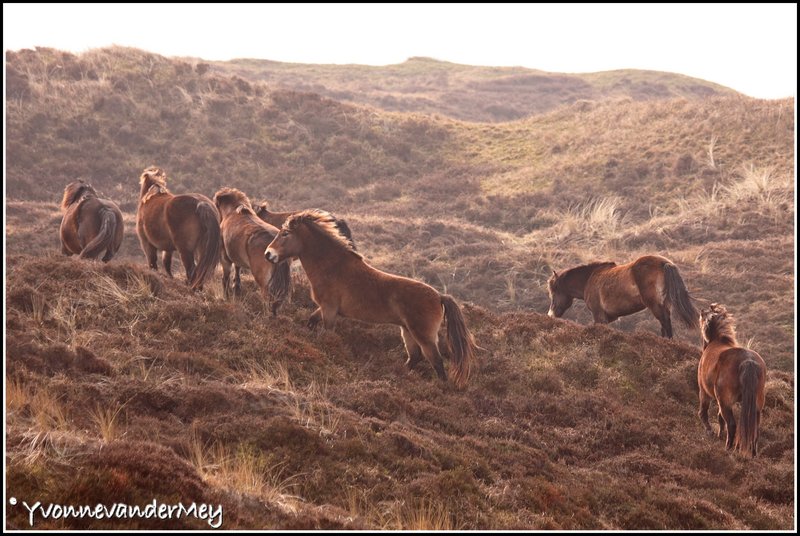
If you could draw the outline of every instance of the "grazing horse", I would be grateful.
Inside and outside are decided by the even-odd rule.
[[[96,259],[104,250],[103,262],[107,262],[116,254],[122,243],[124,226],[122,214],[117,204],[110,200],[99,198],[93,186],[79,179],[67,185],[64,191],[61,207],[64,214],[60,228],[60,235],[63,254],[69,256],[77,253],[82,258]]]
[[[266,202],[262,202],[254,207],[255,214],[264,221],[280,229],[287,219],[297,212],[272,212],[268,210]],[[350,242],[354,250],[357,249],[354,241],[352,237],[352,233],[345,219],[338,218],[334,218],[336,226],[341,232]]]
[[[411,370],[425,355],[442,381],[447,379],[438,346],[438,332],[443,319],[447,320],[447,337],[455,364],[450,376],[459,389],[467,385],[477,347],[466,325],[460,308],[452,297],[443,295],[427,284],[378,270],[366,263],[337,226],[334,216],[320,210],[308,210],[291,215],[283,225],[280,232],[265,251],[266,260],[275,263],[294,258],[299,259],[310,281],[312,298],[319,307],[309,318],[309,327],[314,328],[321,320],[325,328],[333,329],[337,315],[374,323],[387,323],[401,326],[401,333],[408,354],[407,365]]]
[[[758,353],[738,346],[736,339],[734,319],[722,305],[711,304],[710,309],[701,311],[700,319],[703,342],[703,349],[698,368],[698,380],[700,407],[698,415],[708,434],[713,435],[708,418],[709,405],[713,398],[717,401],[719,408],[718,419],[720,440],[727,427],[726,449],[736,447],[739,451],[753,456],[757,455],[760,417],[765,401],[766,364]],[[742,402],[738,427],[735,420],[732,407],[738,401]]]
[[[205,280],[212,274],[220,258],[221,242],[219,219],[219,213],[211,200],[200,194],[173,195],[166,189],[166,173],[158,167],[148,167],[142,174],[140,180],[141,189],[137,215],[137,233],[150,267],[157,271],[157,250],[163,251],[162,261],[167,274],[172,277],[171,263],[173,251],[178,251],[186,271],[187,281],[193,290],[201,289]]]
[[[609,324],[621,316],[629,315],[648,308],[661,323],[661,336],[672,338],[671,310],[674,309],[680,319],[690,328],[698,328],[698,313],[675,265],[666,258],[659,256],[643,256],[632,262],[619,266],[612,262],[597,262],[568,269],[559,274],[554,271],[548,282],[550,301],[548,316],[560,318],[572,304],[574,299],[583,299],[593,316],[595,323]]]
[[[241,267],[249,269],[261,289],[264,299],[271,305],[270,309],[274,316],[288,293],[290,278],[290,263],[286,262],[274,266],[265,259],[263,253],[268,245],[279,232],[277,228],[264,222],[256,216],[252,208],[250,201],[244,193],[234,188],[222,188],[214,195],[214,202],[222,218],[221,231],[223,242],[222,258],[223,274],[222,284],[225,298],[229,297],[231,289],[230,282],[231,265],[235,266],[234,292],[241,293],[239,272]]]

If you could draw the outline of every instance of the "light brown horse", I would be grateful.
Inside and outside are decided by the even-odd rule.
[[[300,211],[292,212],[272,212],[268,210],[268,206],[266,202],[262,202],[253,207],[256,215],[265,222],[278,228],[280,228],[291,215],[295,214]],[[334,217],[336,226],[340,231],[350,242],[353,249],[357,250],[355,243],[352,237],[352,233],[346,220]]]
[[[193,290],[201,289],[205,280],[211,275],[220,259],[221,240],[218,210],[210,199],[200,194],[173,195],[166,189],[166,174],[159,167],[148,167],[142,174],[140,180],[141,189],[137,215],[137,233],[150,267],[157,271],[157,251],[163,251],[162,261],[167,274],[172,277],[171,263],[173,251],[178,251],[186,271],[187,280]]]
[[[367,264],[337,227],[335,218],[322,210],[308,210],[293,215],[287,219],[278,235],[264,252],[270,262],[276,263],[295,258],[299,259],[310,281],[312,298],[319,307],[310,317],[309,326],[313,328],[321,321],[326,329],[333,329],[337,315],[374,323],[387,323],[401,326],[401,333],[408,354],[407,365],[411,370],[425,355],[442,381],[447,379],[438,346],[438,331],[443,319],[447,320],[447,337],[455,363],[451,376],[456,387],[464,387],[468,382],[476,348],[473,338],[466,326],[459,306],[452,297],[441,294],[429,285],[407,278],[394,275],[378,270]]]
[[[79,179],[67,185],[61,203],[61,207],[64,214],[60,228],[60,235],[63,254],[69,256],[77,253],[82,258],[96,259],[104,250],[103,263],[111,260],[121,246],[124,228],[122,213],[116,203],[110,200],[99,198],[93,186]]]
[[[671,310],[675,311],[680,319],[690,328],[698,328],[698,313],[675,265],[666,258],[659,256],[643,256],[632,262],[619,266],[612,262],[597,262],[565,270],[559,274],[554,271],[548,282],[550,301],[548,316],[560,318],[572,304],[574,299],[583,299],[593,316],[595,323],[609,324],[621,316],[629,315],[648,308],[661,323],[661,336],[672,338]]]
[[[264,222],[254,214],[249,198],[242,192],[233,188],[222,188],[214,195],[214,202],[222,218],[221,231],[223,242],[222,258],[223,274],[222,284],[225,298],[230,297],[231,287],[231,267],[235,266],[234,292],[238,295],[241,291],[239,271],[243,267],[250,270],[261,290],[264,298],[270,305],[271,312],[274,316],[288,293],[290,281],[290,263],[286,262],[274,265],[266,260],[263,253],[268,245],[279,232],[277,228]]]
[[[722,438],[727,427],[726,449],[736,447],[739,451],[753,456],[757,455],[760,417],[765,401],[766,364],[759,353],[737,346],[734,319],[722,305],[711,304],[710,308],[701,312],[700,320],[703,343],[703,349],[698,368],[698,379],[700,408],[698,414],[708,434],[714,435],[708,420],[709,405],[712,399],[717,401],[719,408],[718,418],[719,426],[718,438]],[[734,417],[733,406],[737,402],[742,402],[738,427]]]

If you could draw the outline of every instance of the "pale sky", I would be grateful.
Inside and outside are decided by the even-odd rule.
[[[745,5],[513,5],[286,5],[173,5],[169,4],[87,5],[4,4],[4,46],[6,50],[47,46],[77,53],[114,44],[139,48],[167,56],[190,56],[219,61],[247,57],[289,62],[385,65],[401,62],[414,55],[465,64],[496,66],[520,66],[555,72],[590,72],[628,68],[676,72],[718,83],[752,96],[771,99],[796,95],[797,4]]]

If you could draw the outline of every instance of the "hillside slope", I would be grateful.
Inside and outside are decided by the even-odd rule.
[[[734,96],[640,100],[626,96],[579,101],[518,121],[490,124],[375,109],[217,72],[200,64],[118,47],[74,55],[44,48],[7,54],[7,165],[6,170],[8,491],[43,500],[200,500],[225,504],[227,528],[791,528],[794,503],[794,100],[764,101]],[[335,333],[312,334],[304,327],[311,305],[299,270],[294,301],[277,319],[267,318],[248,274],[244,300],[224,304],[217,275],[205,293],[187,296],[179,268],[174,282],[147,271],[134,229],[139,174],[151,163],[165,168],[171,191],[212,194],[221,186],[237,187],[279,211],[321,206],[348,220],[359,248],[371,265],[425,281],[465,303],[467,320],[486,352],[474,384],[462,393],[438,385],[428,368],[406,375],[397,328],[341,322]],[[657,337],[659,323],[644,311],[605,327],[587,327],[591,316],[580,302],[560,321],[548,320],[546,282],[552,271],[603,258],[622,262],[654,252],[672,258],[695,297],[724,303],[737,318],[740,341],[763,355],[770,369],[761,458],[747,463],[704,438],[696,416],[697,334],[678,325],[674,343]],[[64,185],[81,176],[122,207],[127,232],[120,255],[107,267],[59,257],[59,205]],[[10,509],[9,523],[22,528],[26,516]]]
[[[278,88],[312,92],[341,101],[368,105],[388,111],[413,112],[442,115],[459,120],[489,122],[507,121],[547,112],[581,100],[604,100],[621,97],[641,101],[681,97],[693,99],[715,96],[736,95],[735,91],[720,85],[674,73],[638,70],[623,70],[578,74],[554,73],[519,67],[486,67],[463,65],[415,56],[400,64],[383,66],[296,64],[254,59],[238,59],[226,62],[210,62],[211,69],[222,74],[236,75],[250,81],[263,81]]]
[[[582,102],[522,121],[497,124],[473,124],[413,114],[386,113],[203,71],[200,66],[131,49],[110,48],[75,56],[50,49],[8,54],[7,194],[9,251],[30,253],[57,250],[58,200],[65,184],[81,176],[121,205],[129,225],[122,258],[142,259],[131,224],[138,192],[138,176],[146,165],[157,164],[166,170],[174,192],[198,191],[210,196],[221,186],[234,186],[280,210],[320,206],[348,219],[369,261],[379,267],[424,280],[462,299],[501,310],[544,311],[547,307],[546,281],[552,271],[599,259],[624,262],[643,254],[658,253],[675,260],[690,288],[699,298],[726,303],[740,320],[742,335],[784,371],[793,369],[793,239],[794,189],[793,100],[767,101],[738,97],[629,101]],[[658,332],[658,323],[644,312],[614,324],[621,329]],[[585,323],[591,318],[580,303],[567,316]],[[697,335],[678,329],[678,337],[695,344]]]
[[[247,280],[244,298],[232,304],[221,301],[218,281],[206,292],[188,296],[182,283],[126,263],[99,264],[51,255],[9,257],[7,325],[7,490],[20,500],[75,504],[199,501],[224,505],[224,528],[288,528],[789,529],[793,513],[793,377],[774,370],[769,373],[760,457],[752,461],[725,453],[722,443],[705,437],[696,416],[695,370],[699,349],[642,333],[629,335],[607,327],[584,327],[532,313],[496,314],[466,305],[466,320],[483,347],[479,372],[465,392],[438,383],[428,365],[409,375],[403,368],[404,353],[397,328],[341,321],[334,332],[311,333],[304,324],[312,309],[302,277],[295,277],[295,299],[274,318],[267,316],[253,284]],[[40,528],[152,527],[166,523],[151,520],[101,521],[41,520]],[[7,509],[10,528],[26,527],[27,512],[20,507]],[[167,522],[172,527],[204,527],[203,521]]]

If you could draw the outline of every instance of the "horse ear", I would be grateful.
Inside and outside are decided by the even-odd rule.
[[[558,274],[557,273],[553,268],[552,273],[553,271],[553,276],[557,277]]]

